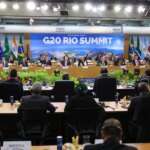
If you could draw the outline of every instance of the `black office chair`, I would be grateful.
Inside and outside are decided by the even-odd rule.
[[[100,101],[114,101],[116,97],[117,87],[117,82],[115,78],[107,77],[102,77],[104,78],[100,78],[96,80],[94,87],[94,91],[96,95],[96,97],[98,97]]]
[[[150,95],[148,96],[143,97],[140,103],[139,104],[138,111],[135,118],[136,123],[138,127],[137,141],[140,142],[150,142],[150,116],[147,114],[150,114]]]
[[[77,135],[79,136],[80,142],[80,143],[91,142],[93,143],[95,138],[99,136],[101,124],[102,124],[105,114],[104,110],[100,108],[101,109],[93,108],[76,108],[71,111],[67,112],[65,112],[66,122],[66,127],[67,141],[71,141],[71,137]]]
[[[0,84],[0,96],[3,100],[5,102],[10,102],[10,96],[14,96],[15,101],[16,100],[20,100],[20,99],[23,94],[23,90],[19,87],[21,86],[16,83],[11,83],[3,82],[1,83]]]
[[[69,80],[63,80],[61,81],[56,81],[55,84],[53,91],[54,95],[55,101],[60,102],[62,101],[63,103],[65,100],[65,96],[68,95],[66,96],[71,97],[74,93],[74,82]]]
[[[42,144],[44,141],[46,137],[47,127],[48,126],[47,119],[46,111],[42,109],[35,109],[31,108],[33,109],[19,109],[19,120],[18,124],[19,134],[24,140],[30,140],[34,143],[38,144]]]

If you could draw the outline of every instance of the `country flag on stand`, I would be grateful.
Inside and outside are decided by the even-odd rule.
[[[0,40],[0,60],[2,60],[3,54],[3,50],[2,45]]]
[[[22,61],[24,57],[24,49],[23,44],[22,35],[20,35],[19,40],[18,53],[18,61]]]
[[[5,60],[9,61],[7,60],[9,60],[10,50],[8,39],[7,35],[5,35],[4,45],[4,49],[3,53],[4,51],[4,56]]]
[[[12,52],[15,58],[19,57],[18,56],[18,49],[15,35],[14,34],[12,41]]]

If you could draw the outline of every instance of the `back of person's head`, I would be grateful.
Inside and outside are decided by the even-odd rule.
[[[145,82],[140,82],[137,87],[138,92],[141,93],[145,93],[149,92],[149,88],[147,83]]]
[[[150,69],[146,69],[145,71],[145,75],[150,77]]]
[[[41,84],[37,82],[38,83],[34,83],[32,86],[32,90],[31,90],[33,94],[40,94],[42,90],[42,88]]]
[[[108,73],[108,69],[106,67],[102,67],[100,71],[101,74],[107,74]]]
[[[17,70],[16,69],[12,69],[10,72],[9,76],[13,78],[16,78],[17,76]]]
[[[122,139],[122,135],[123,133],[121,124],[119,120],[112,118],[105,120],[105,122],[103,124],[101,131],[102,137],[104,140],[104,141],[108,139],[108,138],[112,138],[118,140],[118,142]]]
[[[64,75],[63,73],[62,80],[69,80],[69,75],[70,74],[66,73]]]
[[[81,84],[77,85],[75,89],[76,93],[76,94],[81,95],[86,95],[88,92],[87,86],[84,84],[79,83]]]

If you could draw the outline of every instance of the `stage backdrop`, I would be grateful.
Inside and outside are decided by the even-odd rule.
[[[34,34],[30,34],[30,48],[32,55],[33,58],[38,58],[40,54],[45,53],[49,53],[47,54],[55,56],[59,58],[60,58],[66,53],[70,55],[78,57],[79,56],[83,56],[87,54],[89,54],[91,56],[96,56],[98,53],[103,52],[111,52],[115,54],[123,54],[124,52],[124,35],[122,34],[44,34],[32,33]]]

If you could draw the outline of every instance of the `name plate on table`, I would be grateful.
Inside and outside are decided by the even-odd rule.
[[[31,150],[31,141],[5,141],[3,144],[3,148],[2,146],[1,150]]]

